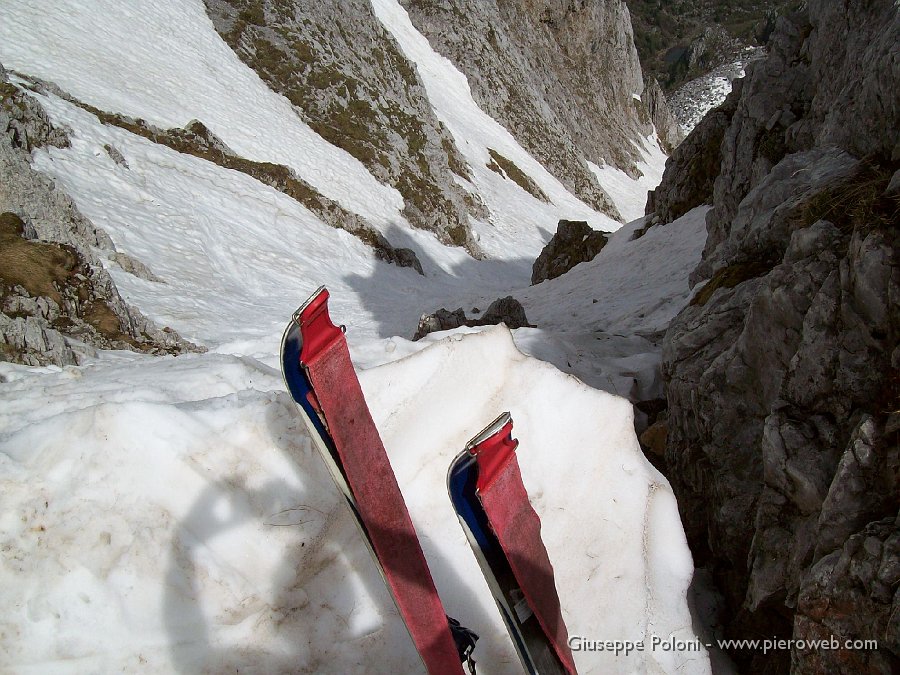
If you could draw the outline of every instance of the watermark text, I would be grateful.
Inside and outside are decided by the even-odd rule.
[[[571,651],[600,652],[609,652],[615,655],[627,655],[638,652],[652,651],[675,652],[699,652],[716,647],[721,650],[736,651],[755,651],[765,653],[786,650],[812,651],[827,650],[878,650],[877,639],[845,639],[834,636],[818,639],[769,638],[747,639],[720,639],[713,642],[704,642],[697,638],[690,639],[664,638],[652,634],[649,639],[631,640],[604,640],[590,639],[583,636],[573,635],[567,640]]]

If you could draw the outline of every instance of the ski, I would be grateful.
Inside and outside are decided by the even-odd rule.
[[[515,453],[519,441],[512,439],[512,419],[508,412],[502,414],[470,441],[450,466],[447,480],[449,493],[460,522],[484,575],[525,671],[535,675],[575,674],[576,670],[555,586],[552,566],[540,536],[540,520],[528,501]]]
[[[285,383],[334,482],[346,501],[428,672],[433,675],[463,674],[462,661],[467,661],[472,671],[471,650],[477,637],[446,615],[384,447],[368,408],[351,362],[343,328],[333,325],[328,313],[328,291],[321,286],[294,314],[283,335],[281,347],[281,363]]]

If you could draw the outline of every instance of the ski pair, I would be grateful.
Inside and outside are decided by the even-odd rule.
[[[351,363],[343,327],[334,326],[328,314],[328,291],[321,286],[295,313],[282,339],[281,357],[284,380],[335,483],[347,502],[428,672],[433,675],[461,674],[464,661],[474,674],[473,650],[477,636],[445,613],[393,471]],[[540,537],[540,521],[528,501],[514,452],[517,442],[511,439],[512,421],[507,412],[474,438],[454,461],[447,476],[451,499],[527,673],[576,673],[555,588],[552,567]]]

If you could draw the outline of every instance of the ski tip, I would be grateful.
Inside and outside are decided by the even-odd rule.
[[[322,285],[308,298],[306,299],[294,313],[292,318],[295,323],[300,323],[302,317],[309,307],[318,301],[324,294],[324,302],[328,303],[327,300],[330,295],[324,285]]]
[[[506,467],[515,457],[515,451],[518,445],[518,440],[512,438],[513,423],[509,412],[504,412],[469,442],[466,447],[467,452],[474,457],[478,465],[478,475],[476,489],[482,491],[489,488],[502,473]]]
[[[511,433],[512,424],[511,413],[505,412],[500,415],[475,436],[467,443],[466,450],[473,454],[476,447],[482,444],[487,440],[500,432],[509,424]]]
[[[329,314],[328,307],[329,291],[322,285],[294,314],[293,320],[299,327],[301,339],[300,364],[307,365],[320,354],[339,341],[343,339],[344,331],[343,327],[334,326]]]

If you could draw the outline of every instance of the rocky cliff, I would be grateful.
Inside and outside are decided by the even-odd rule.
[[[653,77],[647,85],[642,98],[647,107],[653,124],[656,130],[662,146],[666,153],[671,155],[673,151],[682,141],[685,135],[675,115],[674,111],[662,90],[657,80]]]
[[[254,69],[271,88],[285,96],[315,132],[360,160],[376,178],[395,187],[404,198],[404,214],[412,225],[437,232],[445,242],[466,246],[473,254],[478,251],[468,229],[467,212],[478,213],[478,198],[464,192],[453,178],[454,173],[466,178],[468,170],[449,133],[436,117],[413,64],[409,62],[375,16],[369,1],[345,0],[339,3],[249,2],[242,0],[206,0],[207,10],[219,34],[248,66]]]
[[[840,648],[732,653],[747,672],[896,672],[900,664],[900,516],[898,510],[900,467],[900,277],[897,250],[900,215],[900,101],[895,93],[900,89],[900,9],[896,2],[840,3],[816,0],[801,12],[779,19],[770,44],[771,56],[753,65],[722,107],[708,116],[678,149],[648,207],[663,223],[697,203],[711,203],[706,250],[692,281],[703,284],[666,334],[663,359],[669,409],[666,461],[697,563],[710,567],[727,601],[726,632],[732,637],[779,636],[806,640],[835,637]],[[877,640],[877,648],[847,648],[847,640]]]
[[[612,215],[615,209],[588,169],[585,160],[611,164],[633,174],[636,152],[632,141],[651,132],[646,106],[638,99],[644,90],[640,64],[634,47],[629,12],[623,0],[486,0],[406,0],[402,1],[417,29],[427,36],[432,46],[466,74],[476,102],[514,134],[521,143],[566,185],[588,203]]]

